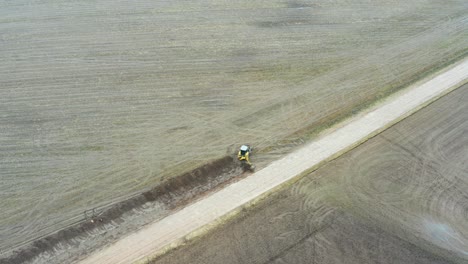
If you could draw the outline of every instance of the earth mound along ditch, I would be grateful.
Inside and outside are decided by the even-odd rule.
[[[245,175],[236,159],[232,156],[225,156],[225,157],[212,161],[193,170],[172,178],[167,179],[157,186],[147,191],[113,205],[98,214],[96,214],[94,209],[83,212],[86,218],[73,225],[46,236],[40,238],[16,249],[9,256],[0,259],[0,263],[16,264],[31,261],[40,254],[48,251],[52,251],[58,244],[69,242],[73,239],[81,237],[86,237],[86,234],[102,226],[120,218],[126,213],[138,208],[149,202],[158,202],[163,204],[167,208],[174,211],[196,199],[201,197],[211,191],[216,190],[240,178]]]

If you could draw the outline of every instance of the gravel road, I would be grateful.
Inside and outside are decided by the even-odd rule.
[[[151,264],[180,263],[338,263],[381,263],[385,264],[412,263],[468,263],[468,223],[465,218],[468,207],[468,165],[465,160],[468,155],[468,85],[465,85],[345,154],[263,201],[259,205],[240,213],[237,217],[203,237],[161,257]]]
[[[281,185],[312,169],[316,169],[321,164],[352,148],[426,105],[433,100],[465,83],[467,79],[468,59],[464,62],[424,83],[384,103],[363,116],[359,117],[333,132],[328,134],[275,162],[245,179],[235,183],[159,221],[154,223],[106,248],[95,253],[80,263],[129,263],[144,259],[149,256],[163,252],[177,245],[182,245],[218,224],[221,219],[234,213],[244,214],[243,208],[252,204],[269,193],[274,192]],[[195,256],[201,256],[207,252],[212,252],[219,257],[223,248],[198,242],[201,246],[203,254],[198,252]],[[324,214],[310,215],[312,222],[323,223],[330,210],[320,211],[326,207],[320,205],[316,210]],[[351,190],[350,194],[367,197],[369,203],[376,202],[376,208],[380,208],[380,203],[365,190]],[[445,109],[456,109],[455,116],[459,116],[459,120],[466,119],[466,104],[461,101],[456,108],[449,107]],[[345,167],[342,172],[348,182],[356,179],[352,173],[345,173],[349,170],[353,171],[354,167]],[[340,190],[329,194],[331,198],[337,199],[336,194],[346,202],[350,201]],[[466,151],[461,147],[461,152],[455,158],[455,162],[464,162]],[[391,196],[397,191],[396,197],[400,197],[399,189],[385,190]],[[245,228],[247,230],[261,226],[266,223],[260,223]],[[388,221],[387,216],[380,212],[375,215]],[[463,137],[463,126],[454,134]],[[394,173],[395,166],[389,166],[387,170],[389,174]],[[247,251],[256,251],[256,244],[246,243],[252,245]],[[372,186],[380,184],[376,181],[365,179]],[[457,166],[453,172],[462,176],[463,166],[461,172]],[[409,138],[419,138],[418,133],[410,133]],[[263,236],[254,236],[259,240],[270,241]],[[345,184],[343,188],[352,188],[353,184]],[[357,204],[370,211],[361,201]],[[221,233],[220,237],[226,239],[231,237]],[[280,215],[284,215],[280,207],[276,212]],[[220,259],[209,263],[224,263]],[[296,185],[295,189],[309,186]],[[201,263],[206,262],[207,258],[201,258]],[[437,122],[428,122],[431,125],[436,126]],[[388,179],[384,178],[382,183],[387,184]],[[241,239],[233,238],[237,242],[242,243]],[[290,222],[287,227],[295,228]],[[395,126],[408,122],[404,120]],[[334,168],[334,165],[326,165],[326,167]],[[344,179],[338,183],[347,183]],[[382,193],[376,191],[376,197]],[[252,255],[254,264],[256,256]],[[224,244],[225,250],[230,247]],[[190,254],[189,259],[196,257]],[[376,166],[371,169],[380,170]],[[234,258],[227,257],[231,262]],[[400,134],[402,138],[408,135]],[[357,187],[363,187],[361,182]],[[273,228],[272,232],[280,230]],[[298,203],[310,202],[306,200]],[[369,163],[363,158],[365,164]],[[462,191],[460,195],[467,194]],[[243,233],[239,230],[241,238]],[[460,91],[465,91],[464,86]],[[393,126],[390,130],[396,130]],[[409,179],[412,175],[406,175]],[[458,144],[457,140],[452,143]],[[443,118],[441,122],[447,121]]]

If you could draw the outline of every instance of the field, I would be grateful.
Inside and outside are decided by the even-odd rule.
[[[245,211],[239,216],[209,234],[163,256],[151,263],[158,264],[171,263],[466,263],[468,259],[468,225],[466,219],[467,204],[468,172],[466,161],[468,154],[466,130],[468,125],[468,85],[465,85],[354,149],[303,178],[291,186],[270,197],[257,206]]]
[[[85,210],[106,207],[153,187],[162,181],[232,152],[237,145],[247,142],[259,148],[258,163],[266,164],[294,145],[309,139],[315,133],[420,78],[467,55],[467,39],[468,7],[465,1],[364,1],[326,0],[318,3],[295,1],[140,1],[136,4],[112,1],[19,1],[0,2],[0,176],[2,180],[0,186],[0,256],[34,239],[83,220]]]

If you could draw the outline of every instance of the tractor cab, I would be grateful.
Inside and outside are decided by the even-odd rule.
[[[246,145],[242,145],[239,150],[239,156],[244,157],[246,156],[249,151],[250,153],[250,147]]]
[[[241,165],[245,172],[246,171],[254,171],[255,167],[250,161],[250,157],[249,157],[252,150],[250,146],[248,145],[242,145],[239,149],[237,156],[239,161],[241,162]]]

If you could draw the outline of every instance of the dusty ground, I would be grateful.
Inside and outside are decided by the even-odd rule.
[[[294,132],[306,128],[316,128],[328,122],[332,122],[378,98],[401,87],[435,68],[466,55],[467,6],[465,1],[382,1],[371,5],[366,1],[323,1],[316,3],[293,1],[200,1],[187,3],[180,1],[142,1],[133,5],[114,1],[84,2],[19,0],[0,3],[0,58],[0,175],[2,179],[0,186],[0,255],[5,254],[27,241],[83,220],[85,210],[104,208],[158,184],[163,177],[173,176],[226,153],[229,146],[247,142],[268,150],[259,158],[261,163],[279,157],[274,147],[281,147],[282,139],[297,140]],[[157,205],[152,218],[160,215]]]
[[[468,263],[468,225],[466,220],[468,180],[468,168],[465,160],[468,155],[468,138],[466,132],[468,128],[468,85],[465,85],[349,152],[266,200],[258,206],[243,213],[237,218],[201,239],[197,240],[162,257],[152,263],[350,263]]]

